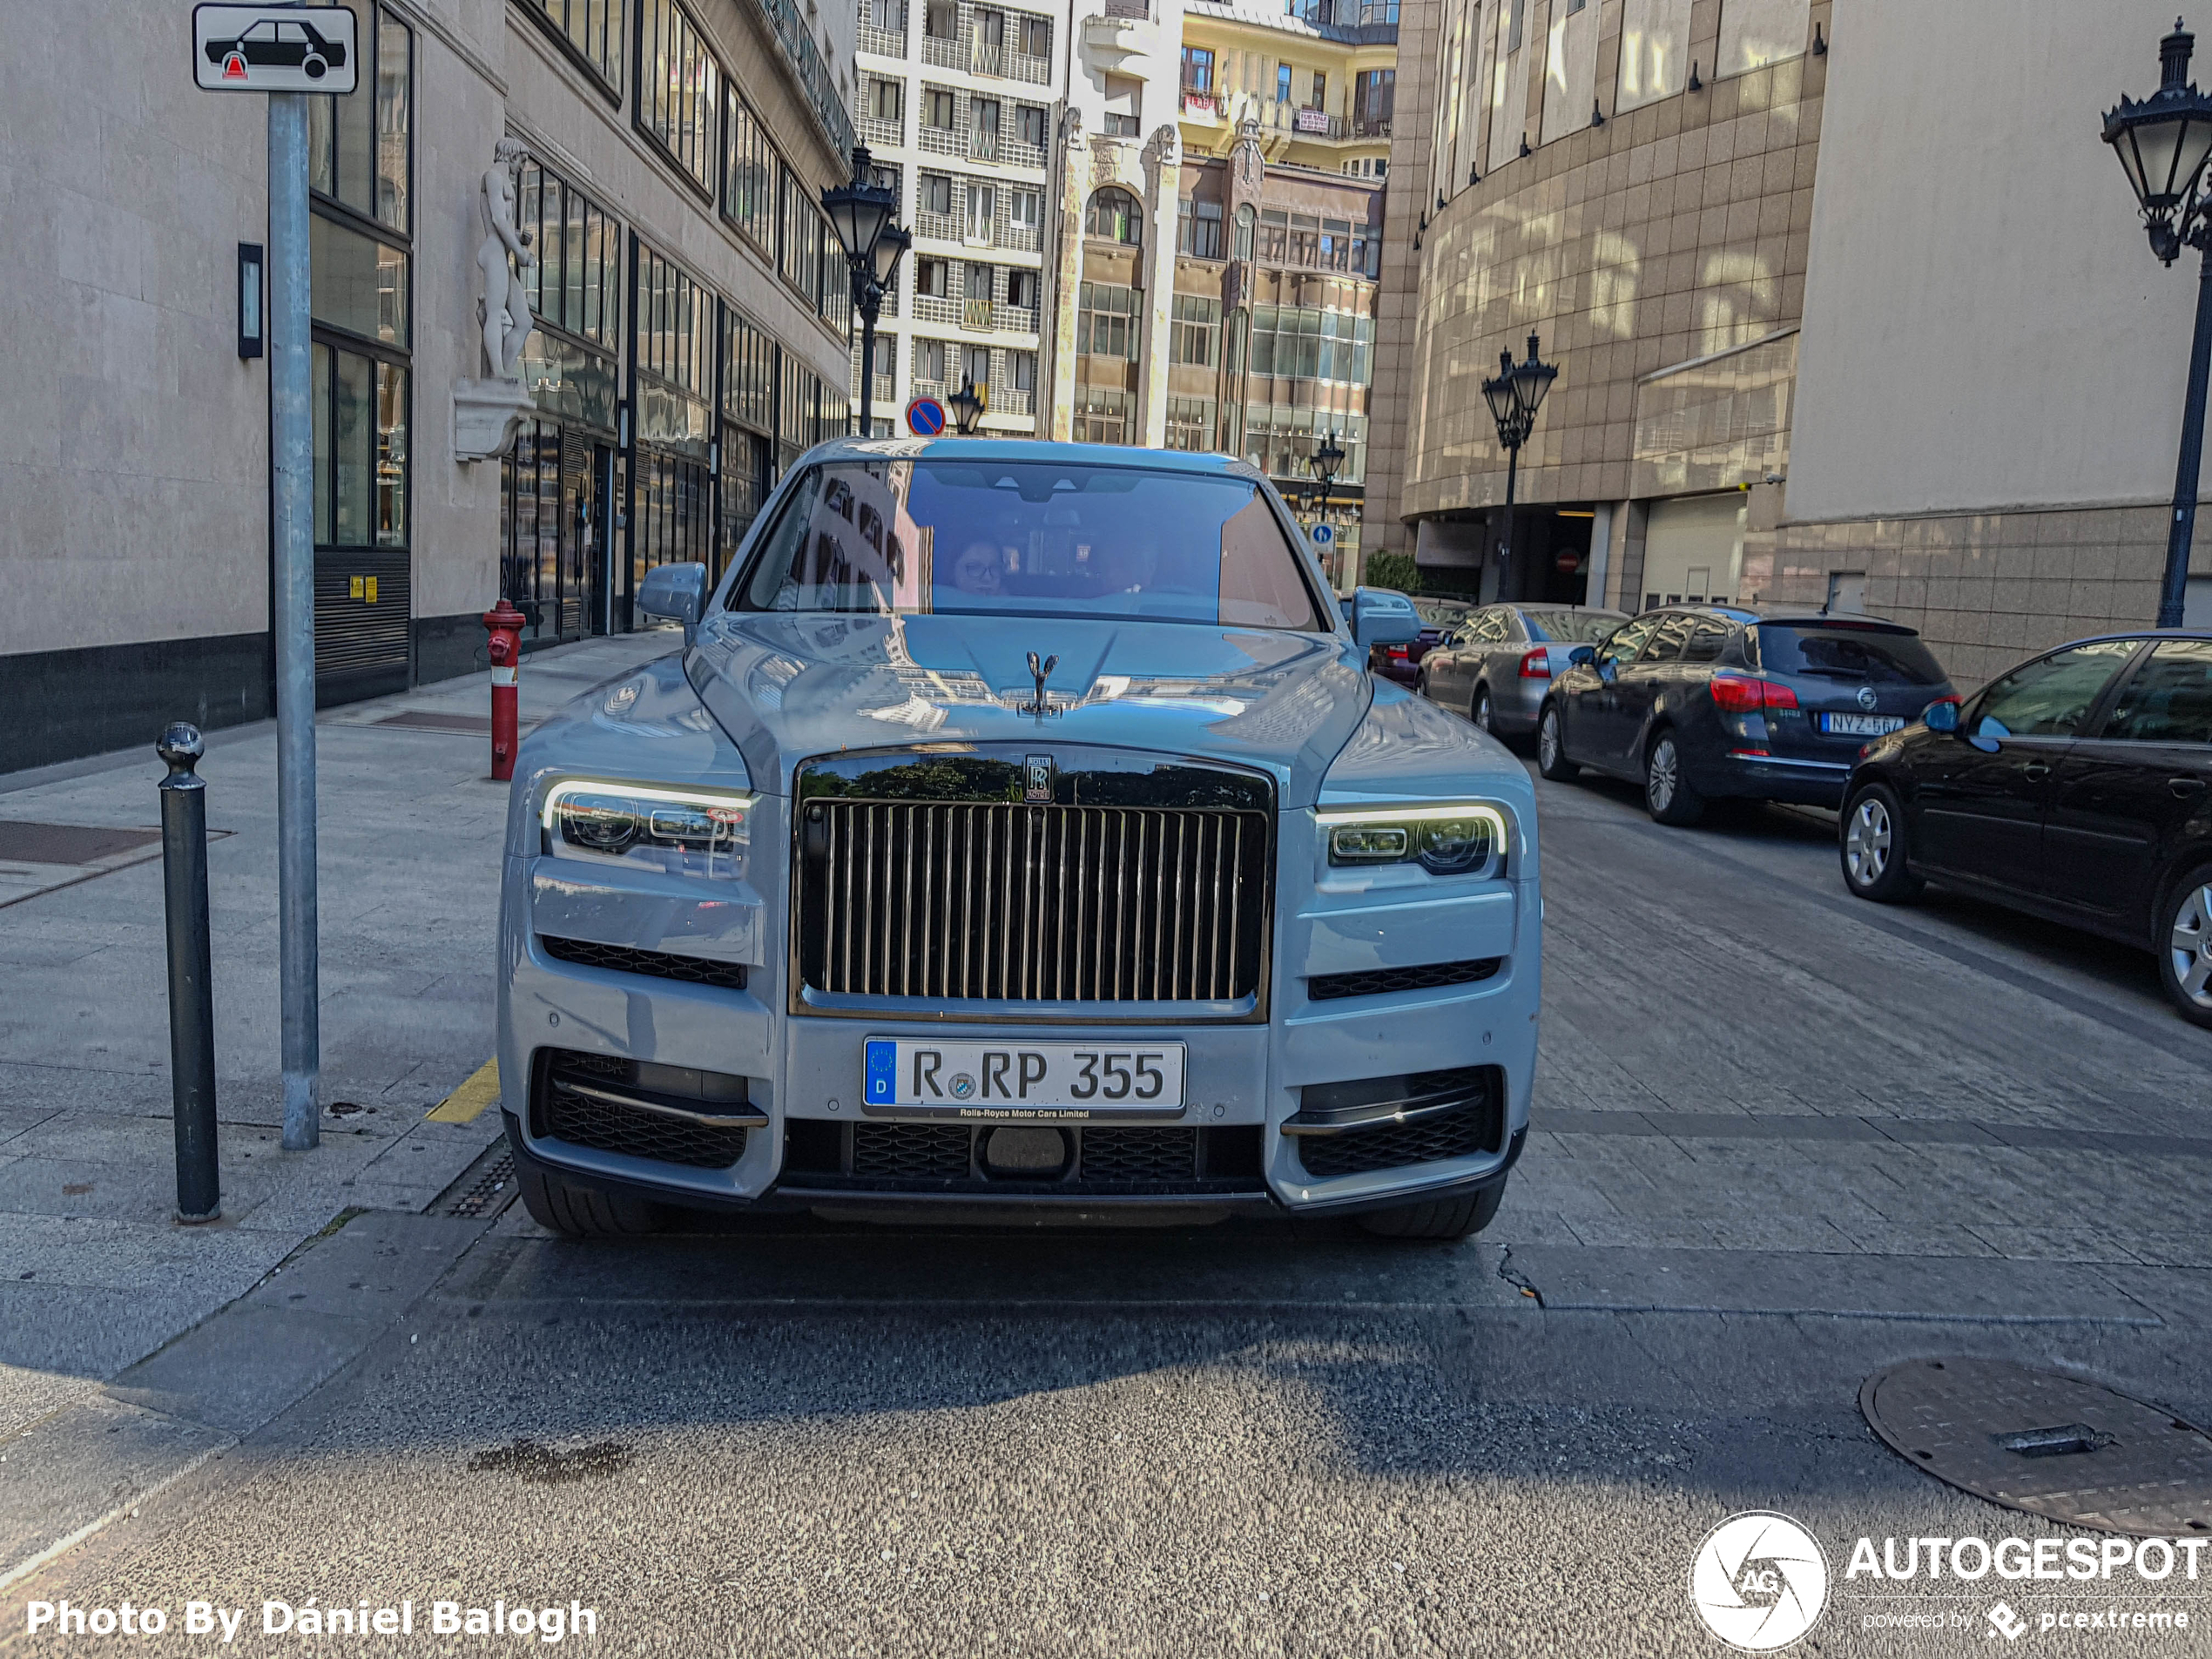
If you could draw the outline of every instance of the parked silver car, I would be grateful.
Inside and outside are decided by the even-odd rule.
[[[1469,717],[1475,725],[1502,738],[1533,735],[1551,678],[1565,671],[1569,653],[1578,645],[1599,643],[1628,618],[1622,612],[1595,607],[1502,604],[1485,607],[1467,617],[1440,644],[1424,655],[1417,691],[1432,700]]]
[[[1341,620],[1289,514],[1264,476],[1242,461],[1122,448],[952,439],[829,443],[792,467],[718,584],[697,563],[656,566],[638,586],[638,609],[684,623],[685,649],[579,698],[525,740],[515,777],[502,912],[500,1086],[524,1204],[541,1223],[571,1235],[644,1231],[671,1209],[980,1210],[1071,1220],[1134,1211],[1349,1216],[1393,1237],[1460,1238],[1490,1220],[1526,1133],[1541,995],[1537,829],[1530,779],[1460,722],[1365,670],[1371,647],[1412,639],[1420,622],[1403,597],[1362,588]]]

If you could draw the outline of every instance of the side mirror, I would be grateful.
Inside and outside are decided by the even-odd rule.
[[[1392,591],[1364,588],[1356,589],[1352,599],[1352,630],[1355,644],[1366,648],[1411,643],[1420,637],[1422,622],[1408,600]]]
[[[1945,733],[1957,733],[1960,728],[1960,704],[1954,698],[1946,698],[1930,705],[1924,711],[1922,717],[1924,723],[1930,731]]]
[[[694,642],[698,627],[703,615],[707,587],[706,566],[697,562],[662,564],[649,570],[638,591],[636,606],[644,616],[671,618],[682,623],[686,647]]]
[[[1588,666],[1594,663],[1595,657],[1595,647],[1586,644],[1575,647],[1569,652],[1568,660],[1570,666]]]

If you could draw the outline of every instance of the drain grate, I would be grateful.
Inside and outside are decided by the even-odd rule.
[[[1908,1461],[1953,1486],[1998,1504],[2060,1522],[2137,1536],[2187,1537],[2212,1535],[2212,1436],[2162,1409],[2085,1379],[1988,1359],[1949,1358],[1905,1361],[1870,1376],[1860,1388],[1859,1408],[1878,1435]]]
[[[160,841],[161,831],[154,828],[118,828],[0,819],[0,860],[83,867],[138,850]]]
[[[428,1213],[457,1218],[483,1218],[498,1216],[519,1193],[511,1150],[503,1136],[483,1151],[433,1203]]]

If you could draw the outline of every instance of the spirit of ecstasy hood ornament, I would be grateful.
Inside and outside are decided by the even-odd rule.
[[[1016,711],[1031,714],[1041,719],[1048,716],[1057,716],[1062,712],[1062,709],[1049,703],[1046,691],[1046,681],[1057,666],[1057,655],[1041,659],[1036,652],[1031,651],[1027,656],[1027,664],[1035,682],[1035,701],[1019,705]]]

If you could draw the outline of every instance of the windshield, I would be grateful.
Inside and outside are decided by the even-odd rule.
[[[1946,673],[1917,634],[1905,631],[1842,624],[1763,624],[1757,630],[1761,665],[1772,671],[1866,683],[1930,686],[1946,684]]]
[[[1464,620],[1476,607],[1467,602],[1417,598],[1413,601],[1415,610],[1425,623],[1449,629]]]
[[[1604,639],[1627,618],[1620,612],[1583,610],[1524,610],[1523,617],[1532,639],[1543,642],[1570,644],[1595,644]]]
[[[735,610],[906,614],[1074,615],[1327,632],[1293,548],[1256,482],[1239,477],[1063,462],[961,459],[955,461],[888,460],[818,464],[802,475],[729,602]]]

